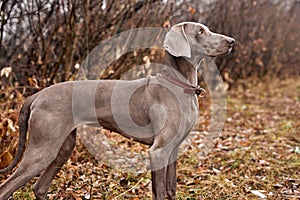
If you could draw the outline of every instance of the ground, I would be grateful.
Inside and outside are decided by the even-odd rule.
[[[247,199],[300,199],[300,97],[300,78],[291,78],[282,80],[276,79],[254,79],[240,82],[227,93],[227,107],[226,121],[222,133],[212,151],[205,157],[199,157],[199,144],[196,140],[178,159],[178,174],[177,199],[193,199],[197,200],[208,199],[236,199],[240,200]],[[106,163],[96,160],[86,149],[79,140],[76,149],[71,158],[59,173],[53,182],[48,194],[49,199],[129,199],[134,200],[151,198],[151,185],[149,172],[130,173],[120,169],[109,167]],[[6,132],[2,131],[1,150],[15,147],[16,139],[11,143],[4,143],[8,133],[12,133],[13,137],[17,137],[16,114],[17,107],[2,114],[0,127]],[[14,199],[33,199],[32,182],[14,193]],[[125,144],[131,148],[146,151],[146,147],[135,144],[128,140],[120,140],[120,147]],[[2,183],[9,175],[0,175]],[[14,98],[20,98],[17,93]],[[6,137],[2,136],[5,132]]]

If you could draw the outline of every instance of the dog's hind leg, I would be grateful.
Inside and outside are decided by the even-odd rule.
[[[36,197],[37,200],[41,200],[46,199],[46,196],[49,188],[53,179],[67,160],[69,159],[76,144],[76,129],[74,129],[67,138],[60,149],[60,150],[56,158],[47,168],[42,174],[34,186],[34,193]]]
[[[44,112],[42,116],[33,113],[31,116],[31,121],[30,125],[29,134],[28,145],[24,153],[23,158],[19,164],[19,166],[16,170],[0,187],[0,200],[4,200],[8,199],[11,194],[16,190],[24,185],[34,177],[38,175],[50,165],[56,158],[60,149],[67,137],[67,134],[71,131],[66,131],[71,127],[67,127],[62,123],[57,123],[63,119],[53,119],[53,116],[45,114]],[[44,118],[50,120],[41,120]]]
[[[34,177],[38,175],[42,171],[54,160],[58,152],[58,149],[55,155],[53,152],[48,152],[50,151],[46,148],[39,148],[35,149],[30,147],[24,152],[24,156],[20,163],[19,167],[17,169],[0,187],[0,200],[4,200],[8,199],[11,194],[19,188],[26,184],[29,181]]]

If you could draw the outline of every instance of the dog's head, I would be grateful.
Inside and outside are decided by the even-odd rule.
[[[201,55],[205,56],[214,57],[224,55],[230,53],[233,47],[235,41],[234,38],[229,37],[224,35],[211,32],[205,25],[199,23],[191,22],[185,22],[174,25],[165,37],[164,46],[168,52],[174,56],[179,57],[184,57],[191,58],[192,56]]]

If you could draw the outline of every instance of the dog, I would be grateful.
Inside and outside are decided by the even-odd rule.
[[[0,170],[3,173],[11,170],[19,163],[18,169],[0,186],[0,199],[4,200],[9,198],[17,189],[24,185],[34,177],[41,174],[34,186],[34,193],[37,199],[45,199],[52,180],[70,156],[75,146],[76,140],[76,128],[82,124],[101,126],[112,131],[118,132],[124,136],[138,142],[149,145],[149,153],[151,169],[152,193],[152,199],[156,200],[171,199],[175,199],[176,191],[176,161],[178,154],[178,149],[181,143],[192,129],[197,120],[198,112],[198,106],[197,95],[202,94],[204,90],[197,85],[197,68],[201,60],[206,57],[213,57],[225,55],[231,52],[235,41],[233,38],[212,32],[205,25],[195,22],[183,22],[173,26],[165,36],[164,46],[166,50],[165,63],[168,67],[162,73],[145,78],[131,81],[117,80],[97,80],[66,82],[51,86],[27,98],[20,112],[19,119],[20,138],[16,156],[12,162],[7,168]],[[29,133],[28,140],[26,147],[27,129]],[[127,102],[128,106],[124,106]]]

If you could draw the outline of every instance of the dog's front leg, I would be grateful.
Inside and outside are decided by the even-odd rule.
[[[167,196],[168,200],[175,200],[176,194],[176,187],[177,183],[176,172],[176,161],[172,162],[174,163],[169,164],[167,168],[166,183],[166,188]]]
[[[175,200],[176,188],[176,161],[178,153],[178,145],[173,145],[173,143],[170,143],[165,146],[161,147],[156,147],[158,146],[154,145],[150,148],[150,151],[151,173],[152,185],[152,200],[165,200],[165,192],[167,192],[168,199]]]
[[[166,152],[160,149],[153,150],[151,147],[150,152],[150,158],[151,170],[152,190],[152,199],[155,200],[164,200],[165,198],[166,181],[166,177],[168,161],[169,156],[165,155],[167,153]]]
[[[176,188],[177,182],[176,169],[178,153],[178,147],[176,147],[173,151],[169,160],[169,163],[167,167],[166,178],[166,188],[167,198],[170,200],[175,200],[176,198]]]
[[[151,172],[152,188],[152,199],[155,200],[164,200],[165,198],[165,184],[166,168],[161,168],[163,169],[155,170],[156,171],[152,170]]]

